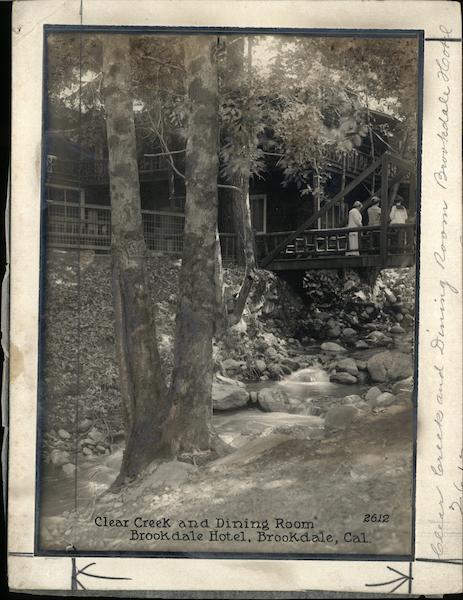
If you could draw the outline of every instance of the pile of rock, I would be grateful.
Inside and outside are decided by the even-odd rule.
[[[72,475],[76,469],[76,447],[79,454],[87,458],[102,455],[109,455],[111,451],[110,439],[108,439],[108,434],[95,427],[90,419],[83,419],[79,425],[77,435],[75,431],[69,431],[63,428],[56,430],[52,429],[44,434],[45,450],[45,461],[57,468],[61,468],[66,475]]]
[[[284,339],[271,332],[257,334],[253,339],[247,338],[247,346],[242,339],[236,342],[234,348],[229,350],[237,357],[231,357],[221,360],[217,357],[218,353],[216,350],[216,368],[223,376],[249,381],[265,381],[270,380],[277,381],[282,379],[293,372],[310,364],[310,358],[304,353],[304,349],[300,342],[294,338]],[[240,357],[239,352],[243,353]]]

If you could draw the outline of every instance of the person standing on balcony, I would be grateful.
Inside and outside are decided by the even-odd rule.
[[[380,226],[381,220],[381,215],[380,200],[377,196],[373,196],[372,200],[372,204],[370,206],[367,211],[368,215],[368,226]]]
[[[390,213],[390,224],[404,224],[407,222],[408,216],[407,210],[403,204],[403,198],[399,195],[397,195],[391,210]]]
[[[403,204],[403,196],[397,195],[394,201],[394,204],[390,212],[390,225],[402,225],[406,223],[408,219],[408,214],[407,210]],[[391,238],[392,245],[392,250],[400,253],[407,244],[407,233],[405,229],[398,227]]]
[[[367,210],[368,218],[368,225],[372,227],[380,227],[381,221],[381,215],[380,200],[378,196],[372,196],[372,203]],[[370,233],[373,246],[373,252],[379,252],[380,242],[380,234],[379,229]]]
[[[355,201],[353,204],[348,216],[348,228],[358,228],[362,227],[362,213],[361,215],[362,203],[359,201]],[[348,238],[349,246],[348,244],[349,249],[345,256],[359,256],[359,237],[358,232],[350,232]]]

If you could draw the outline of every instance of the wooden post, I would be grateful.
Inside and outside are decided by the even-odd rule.
[[[386,152],[381,158],[381,219],[380,242],[380,263],[383,268],[387,266],[387,238],[389,215],[388,190],[388,156]]]

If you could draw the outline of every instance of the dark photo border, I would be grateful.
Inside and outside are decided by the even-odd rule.
[[[419,287],[420,263],[419,251],[421,228],[421,173],[422,151],[424,43],[424,30],[366,29],[329,29],[205,27],[114,26],[68,25],[44,25],[42,120],[42,159],[41,192],[39,323],[37,429],[35,515],[34,551],[35,556],[75,557],[84,556],[147,558],[244,559],[275,560],[382,561],[413,561],[415,557],[415,534],[416,524],[415,505],[416,483],[417,427],[418,378]],[[40,494],[42,482],[41,452],[44,429],[44,309],[45,305],[46,237],[47,207],[45,198],[46,160],[47,88],[47,38],[50,33],[72,33],[88,34],[95,33],[171,35],[188,34],[229,34],[294,35],[312,37],[409,38],[417,38],[418,46],[417,142],[416,187],[416,262],[415,271],[416,283],[414,349],[413,434],[412,480],[412,504],[410,514],[411,523],[410,540],[411,553],[401,555],[276,553],[212,552],[140,551],[73,551],[43,550],[40,545]]]

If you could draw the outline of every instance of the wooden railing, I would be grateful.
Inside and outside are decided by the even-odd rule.
[[[365,169],[372,161],[371,156],[359,150],[353,150],[349,152],[344,152],[340,150],[331,149],[327,151],[327,159],[329,164],[335,167],[340,171],[345,170],[347,174],[356,175]]]
[[[358,248],[354,250],[357,256],[381,256],[381,226],[368,226],[357,228],[341,228],[303,231],[288,244],[281,248],[282,243],[287,240],[292,232],[279,232],[264,234],[256,234],[256,248],[258,263],[269,254],[280,248],[279,252],[275,256],[274,260],[311,259],[335,256],[349,256],[350,249],[349,244],[349,234],[355,234]],[[387,239],[387,255],[400,254],[411,255],[415,253],[415,225],[411,223],[389,225]]]
[[[412,165],[401,158],[386,152],[373,163],[365,169],[337,194],[294,231],[289,233],[286,238],[280,236],[273,248],[261,258],[260,263],[263,267],[268,266],[289,247],[291,248],[304,233],[311,230],[312,226],[333,207],[341,202],[348,194],[354,190],[376,171],[379,171],[381,178],[380,196],[382,209],[381,216],[380,239],[379,245],[382,263],[386,264],[388,219],[389,209],[389,193],[393,185],[405,177],[406,173],[412,171]]]
[[[111,246],[111,208],[107,206],[59,202],[47,200],[47,219],[46,240],[49,247],[89,249],[103,251],[109,251]],[[184,213],[177,212],[142,210],[142,218],[145,241],[149,251],[159,252],[180,255],[183,251]],[[236,260],[236,234],[220,233],[220,238],[223,262],[232,262]]]
[[[49,247],[90,249],[109,252],[111,245],[111,212],[109,206],[105,206],[48,201],[48,212],[46,238]],[[382,257],[381,228],[368,226],[360,228],[341,228],[303,231],[275,255],[275,262],[303,261],[308,269],[311,260],[341,257],[349,264],[349,234],[357,234],[358,246],[358,257]],[[144,234],[148,250],[176,255],[183,253],[183,239],[184,217],[182,213],[143,210],[142,215]],[[411,223],[402,225],[389,225],[386,240],[386,261],[383,266],[387,266],[388,257],[403,255],[411,256],[415,254],[415,225]],[[255,233],[255,245],[257,262],[262,266],[263,259],[283,244],[293,232],[284,231],[263,234]],[[237,258],[237,239],[235,233],[219,233],[223,263],[235,262]]]

